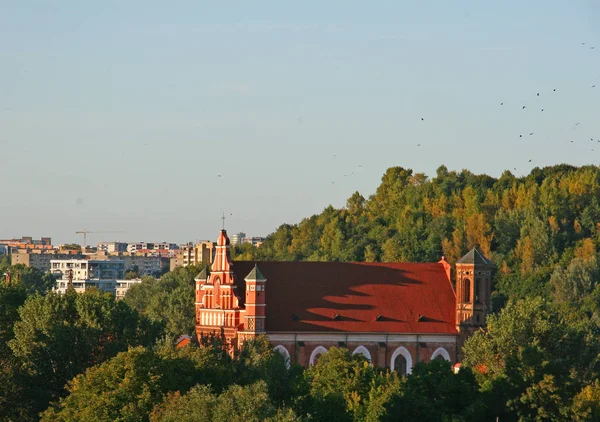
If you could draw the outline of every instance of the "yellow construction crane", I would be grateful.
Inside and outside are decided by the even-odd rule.
[[[83,230],[74,232],[77,234],[83,234],[83,239],[82,252],[85,252],[87,249],[87,234],[106,233],[125,233],[122,231],[90,231],[85,229]]]

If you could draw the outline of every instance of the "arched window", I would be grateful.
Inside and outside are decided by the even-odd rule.
[[[284,358],[286,366],[289,370],[291,363],[291,359],[288,351],[284,346],[280,345],[276,346],[273,350],[281,354]]]
[[[407,363],[406,359],[402,354],[398,354],[394,361],[394,367],[398,374],[404,375],[407,374]]]
[[[471,298],[471,283],[469,279],[464,279],[463,284],[463,302],[470,302]]]
[[[399,375],[406,375],[411,374],[412,370],[412,358],[409,351],[404,347],[398,347],[392,355],[390,363],[390,367],[392,371],[396,370]]]
[[[370,363],[371,361],[371,356],[369,351],[365,347],[361,345],[362,346],[358,346],[354,351],[353,354],[362,354]]]
[[[317,361],[321,354],[325,353],[328,351],[322,346],[318,346],[318,347],[314,349],[310,357],[309,362],[310,365],[316,365]]]
[[[431,357],[431,361],[437,358],[441,358],[447,360],[447,361],[451,361],[449,353],[447,352],[445,348],[441,347],[438,347],[433,353]]]

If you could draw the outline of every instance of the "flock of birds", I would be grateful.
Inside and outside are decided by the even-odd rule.
[[[539,98],[543,98],[544,95],[543,92],[536,92],[535,97]],[[586,47],[586,43],[582,41],[581,45],[591,50],[595,50],[595,46]],[[353,171],[348,173],[344,174],[344,177],[354,176],[355,172]],[[303,119],[300,117],[298,117],[297,124],[303,124]],[[600,139],[590,138],[590,141],[600,143]],[[499,103],[499,107],[505,107],[505,102],[503,101]],[[521,110],[527,110],[527,105],[521,105]],[[549,93],[553,93],[557,92],[557,88],[553,88]],[[534,136],[535,132],[528,132],[528,136]],[[425,117],[420,117],[420,122],[425,122]],[[574,127],[580,126],[580,122],[575,122]],[[596,84],[592,84],[590,89],[596,88]],[[522,134],[519,134],[518,137],[522,138],[526,135]],[[539,108],[540,112],[544,112],[545,108]],[[222,178],[222,174],[218,174],[218,178]],[[531,157],[528,161],[528,164],[532,162]],[[336,181],[332,181],[331,184],[334,185]],[[420,142],[416,147],[421,147]],[[569,143],[575,143],[572,139]],[[358,165],[358,168],[362,168],[362,165]],[[332,158],[335,159],[336,155],[334,154]],[[591,149],[592,153],[595,149]],[[514,168],[515,172],[518,168]]]
[[[590,141],[600,143],[600,139],[590,138]],[[537,91],[535,97],[541,97],[541,93]],[[498,104],[502,107],[505,105],[504,100]],[[527,105],[522,105],[521,110],[527,109]],[[594,50],[596,46],[589,46],[589,50]],[[590,87],[591,89],[596,88],[596,84],[592,84]],[[530,131],[528,136],[533,136],[536,134]],[[519,138],[523,138],[525,134],[518,134]],[[551,92],[553,93],[557,91],[557,88],[553,88]],[[580,125],[580,122],[576,122],[574,126],[576,127]],[[540,112],[544,112],[545,108],[540,108]],[[425,118],[421,116],[421,121],[424,122]],[[528,161],[528,164],[532,162],[531,157]],[[586,46],[585,41],[580,45]],[[575,143],[572,139],[569,143]],[[418,148],[422,144],[417,144]],[[591,151],[593,152],[594,150],[592,147]],[[514,168],[515,172],[518,169]]]

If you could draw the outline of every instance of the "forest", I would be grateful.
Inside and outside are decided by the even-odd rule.
[[[13,284],[0,286],[0,420],[15,421],[269,421],[579,421],[600,420],[600,268],[598,252],[600,220],[598,167],[561,165],[535,170],[521,178],[506,172],[499,178],[439,168],[434,179],[399,167],[388,169],[375,193],[368,198],[354,192],[342,209],[331,207],[294,225],[281,225],[260,248],[247,247],[233,248],[234,260],[438,261],[443,254],[452,264],[473,246],[478,246],[497,266],[494,277],[493,314],[487,318],[487,327],[467,340],[461,369],[455,374],[444,360],[417,364],[407,378],[370,365],[361,355],[353,355],[344,348],[332,348],[308,369],[291,365],[262,338],[249,342],[232,356],[225,352],[221,338],[208,337],[178,350],[173,344],[178,335],[194,331],[194,277],[201,268],[179,268],[158,278],[149,277],[129,291],[123,302],[98,291],[57,295],[49,292],[53,280],[47,275],[0,259],[0,272],[11,272]]]

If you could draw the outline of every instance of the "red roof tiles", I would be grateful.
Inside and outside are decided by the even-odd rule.
[[[266,279],[266,331],[310,332],[319,331],[406,333],[431,333],[456,334],[455,323],[455,295],[443,263],[347,263],[325,262],[273,262],[233,261],[235,283],[243,306],[245,291],[245,277],[256,264]]]

